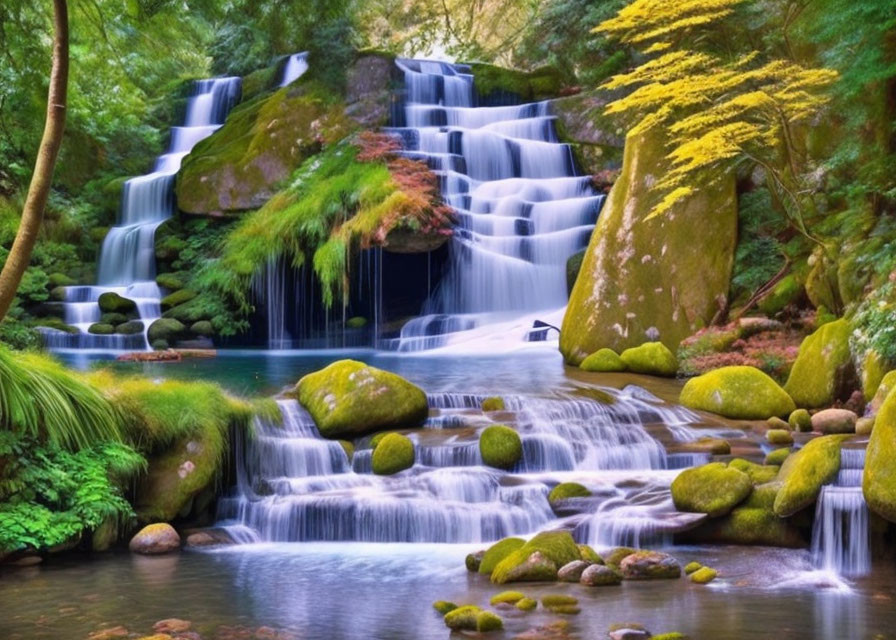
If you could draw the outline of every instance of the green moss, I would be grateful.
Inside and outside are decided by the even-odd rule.
[[[479,552],[468,554],[465,558],[465,565],[467,570],[471,572],[475,572],[479,569],[484,552],[480,550]]]
[[[581,609],[576,605],[555,605],[550,607],[547,607],[550,612],[555,614],[568,615],[572,615],[580,613]]]
[[[810,413],[805,409],[797,409],[792,412],[788,418],[788,424],[793,431],[802,432],[810,432],[812,429]]]
[[[55,287],[64,286],[64,287],[76,285],[76,280],[65,274],[59,273],[53,273],[48,276],[49,287]]]
[[[896,458],[896,392],[891,391],[878,412],[867,449],[865,468],[863,476],[863,493],[870,509],[889,521],[896,521],[896,467],[893,463]],[[892,375],[888,374],[884,382]]]
[[[466,605],[457,608],[445,614],[444,619],[445,625],[454,631],[477,631],[477,618],[482,609],[474,605]]]
[[[346,321],[346,327],[350,329],[360,329],[366,327],[368,323],[367,319],[363,317],[359,316],[354,317],[350,318]]]
[[[108,313],[114,312],[116,313],[129,314],[136,311],[136,303],[132,300],[125,298],[114,292],[107,292],[100,295],[98,299],[98,303],[101,311]]]
[[[686,575],[690,575],[702,568],[703,565],[696,561],[692,561],[684,567],[684,571]]]
[[[185,303],[189,302],[197,296],[197,293],[188,289],[180,289],[162,298],[161,303],[162,310],[167,310]]]
[[[793,400],[774,380],[757,368],[745,366],[731,366],[718,369],[689,380],[681,391],[680,403],[690,408],[714,412],[729,418],[746,419],[766,419],[772,416],[788,416],[795,408]]]
[[[190,327],[190,333],[196,336],[202,336],[209,337],[215,335],[214,325],[209,321],[203,320],[193,323]]]
[[[786,447],[783,448],[776,449],[768,453],[764,461],[764,465],[774,465],[781,466],[791,453],[791,449]]]
[[[817,498],[822,486],[832,481],[836,476],[840,468],[840,446],[846,436],[832,435],[817,438],[809,442],[801,449],[787,458],[784,462],[777,478],[782,484],[774,505],[774,513],[781,517],[787,517],[813,504]]]
[[[499,584],[518,579],[533,580],[556,580],[557,569],[568,563],[580,558],[579,549],[569,533],[564,531],[556,531],[539,533],[519,549],[510,554],[498,563],[491,575],[492,582]],[[535,571],[527,572],[524,577],[518,577],[518,569],[528,561],[534,552],[539,552],[548,562],[538,566]]]
[[[544,607],[548,608],[560,605],[577,605],[579,601],[575,597],[563,594],[549,594],[541,597],[541,602]]]
[[[585,257],[585,250],[582,250],[569,257],[566,264],[567,294],[571,293],[579,273]]]
[[[866,402],[870,402],[874,396],[887,371],[885,363],[875,350],[871,349],[865,354],[862,366],[861,378],[862,388]]]
[[[797,406],[808,408],[828,406],[836,399],[845,399],[852,390],[851,385],[855,380],[855,374],[849,347],[850,325],[844,318],[824,325],[804,340],[784,388],[793,399]]]
[[[493,425],[485,429],[480,436],[479,448],[484,464],[501,469],[511,469],[521,458],[523,453],[521,439],[515,430],[504,425]]]
[[[490,600],[490,605],[505,604],[515,604],[519,601],[525,598],[525,594],[518,591],[503,591],[493,596]]]
[[[115,328],[115,332],[119,334],[128,335],[135,335],[143,332],[144,326],[143,322],[139,321],[130,321],[119,324]]]
[[[161,287],[172,291],[176,291],[184,288],[185,284],[179,275],[174,273],[163,273],[156,276],[156,283]]]
[[[503,398],[495,396],[485,398],[482,402],[481,407],[483,412],[501,411],[505,410],[505,404]]]
[[[572,482],[560,483],[552,489],[548,497],[550,503],[577,497],[588,497],[592,495],[591,491],[579,483]]]
[[[748,475],[753,485],[763,484],[771,481],[776,477],[779,470],[779,465],[760,465],[744,459],[737,458],[732,460],[728,464],[729,468],[737,469]]]
[[[99,335],[110,335],[115,333],[115,327],[111,325],[107,324],[99,323],[94,323],[88,327],[88,332],[92,334]]]
[[[706,584],[712,581],[717,577],[718,573],[717,571],[709,567],[703,567],[692,573],[690,577],[691,581],[698,584]]]
[[[669,348],[660,342],[649,342],[636,347],[629,348],[622,352],[620,359],[629,371],[636,373],[669,377],[674,377],[678,368],[678,362],[676,357]]]
[[[171,343],[185,335],[187,329],[185,325],[177,320],[169,318],[160,318],[152,323],[147,332],[147,337],[150,343],[152,344],[160,340]]]
[[[593,548],[586,544],[579,544],[580,556],[583,561],[594,564],[604,564],[604,560],[602,558]]]
[[[531,72],[526,72],[498,67],[494,65],[481,63],[471,65],[474,78],[474,86],[478,94],[486,100],[499,100],[503,97],[509,95],[526,101],[547,99],[557,96],[564,85],[563,74],[557,69],[553,67],[543,67]]]
[[[797,530],[785,520],[778,517],[769,509],[743,506],[735,509],[728,516],[715,520],[693,532],[694,538],[700,542],[706,542],[732,544],[775,546],[791,548],[805,547],[806,542]]]
[[[340,360],[321,370],[304,376],[296,386],[296,393],[301,404],[309,411],[322,435],[329,438],[360,435],[388,427],[399,428],[420,426],[428,415],[428,405],[425,393],[419,388],[397,375],[351,360]]]
[[[415,459],[415,451],[413,443],[408,437],[394,432],[385,436],[375,449],[372,456],[372,466],[373,472],[379,475],[390,475],[412,467]]]
[[[498,564],[513,552],[518,550],[525,545],[525,541],[520,538],[514,538],[512,537],[503,539],[489,547],[483,555],[478,568],[479,573],[490,575]]]
[[[394,432],[379,432],[372,436],[369,442],[370,449],[376,449],[379,444],[382,440],[386,436]]]
[[[792,434],[789,430],[781,429],[771,429],[766,432],[766,440],[773,445],[790,445],[794,442]]]
[[[346,455],[349,464],[351,465],[354,454],[355,449],[354,445],[351,441],[345,440],[339,440],[339,443],[342,447]]]
[[[728,467],[723,463],[717,462],[685,470],[676,477],[671,486],[671,492],[676,508],[682,511],[705,513],[712,517],[718,517],[728,513],[748,496],[752,490],[752,482],[747,474],[735,468]]]
[[[621,372],[626,370],[626,366],[618,354],[611,349],[603,348],[585,358],[579,366],[583,371],[598,372]]]
[[[537,608],[537,601],[531,598],[526,597],[518,601],[515,605],[518,609],[526,612],[534,610]]]
[[[433,603],[433,607],[437,612],[443,616],[452,611],[458,608],[458,606],[452,602],[439,600]]]
[[[499,616],[492,612],[488,611],[481,611],[476,618],[476,631],[482,633],[496,631],[503,629],[503,621]]]
[[[609,554],[605,556],[605,564],[609,567],[616,569],[618,569],[622,560],[636,551],[636,549],[627,547],[616,547]]]
[[[896,371],[890,371],[882,379],[870,403],[869,412],[871,415],[875,415],[879,412],[890,393],[896,386]]]
[[[104,324],[116,325],[124,323],[128,321],[128,316],[124,314],[118,313],[104,313],[101,317],[101,322]]]
[[[786,276],[775,285],[771,293],[764,297],[759,304],[759,310],[769,316],[773,316],[788,306],[797,303],[804,293],[804,287],[795,274],[791,273]]]

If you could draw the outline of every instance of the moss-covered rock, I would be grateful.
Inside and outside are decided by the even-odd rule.
[[[471,572],[477,572],[480,566],[481,566],[481,562],[485,552],[483,551],[480,551],[468,554],[465,558],[465,565],[467,570]]]
[[[780,467],[779,465],[771,465],[767,464],[763,465],[757,464],[741,458],[732,459],[728,464],[729,468],[736,469],[748,475],[753,485],[764,484],[771,481],[776,477]]]
[[[579,580],[580,584],[587,586],[607,586],[620,584],[622,580],[622,574],[617,570],[606,565],[594,564],[587,567],[582,573]]]
[[[443,616],[459,607],[455,603],[448,601],[440,600],[433,603],[433,608],[439,613]]]
[[[118,325],[127,322],[129,319],[127,315],[120,313],[103,313],[100,322],[104,324],[113,325]]]
[[[194,322],[190,327],[190,333],[196,336],[210,337],[216,334],[212,322],[205,320]]]
[[[702,186],[703,178],[694,177],[701,187],[666,214],[647,219],[659,197],[651,185],[670,168],[664,137],[660,128],[627,138],[622,173],[614,185],[603,208],[570,299],[560,335],[560,348],[567,362],[578,365],[590,354],[605,346],[618,352],[656,338],[674,350],[683,339],[710,323],[727,297],[736,241],[737,211],[733,176]],[[699,228],[699,242],[695,242],[694,230]]]
[[[846,400],[857,385],[857,378],[849,347],[850,327],[848,321],[842,319],[824,325],[804,340],[784,388],[793,399],[797,406],[807,408],[815,408],[829,405],[836,400]]]
[[[161,287],[173,292],[184,288],[185,284],[180,276],[174,273],[164,273],[156,276],[156,283]]]
[[[564,75],[556,67],[546,66],[529,72],[505,68],[485,63],[475,63],[471,65],[474,80],[474,87],[482,100],[488,103],[514,103],[519,100],[528,101],[549,99],[558,95],[565,83]]]
[[[776,449],[767,454],[764,461],[764,465],[774,465],[781,466],[791,453],[791,449],[787,447]]]
[[[794,442],[792,434],[789,429],[771,429],[766,432],[766,440],[773,445],[790,445]]]
[[[804,287],[795,273],[791,273],[784,277],[777,283],[769,294],[762,298],[758,306],[760,311],[771,317],[793,304],[798,303],[803,296],[805,291]]]
[[[482,411],[486,412],[501,411],[505,410],[505,403],[502,397],[496,396],[486,397],[482,402],[481,407]]]
[[[300,402],[311,414],[321,434],[328,438],[351,437],[362,435],[388,427],[399,428],[420,426],[428,415],[428,405],[425,393],[418,387],[397,375],[351,360],[340,360],[321,370],[304,376],[296,386],[296,393]]]
[[[582,370],[592,372],[621,372],[626,370],[626,366],[618,354],[611,349],[603,348],[593,353],[583,360],[579,366]]]
[[[367,326],[368,322],[366,318],[361,316],[356,316],[348,319],[345,324],[347,328],[352,329],[361,329]]]
[[[501,469],[510,469],[522,458],[522,445],[520,437],[515,430],[504,425],[493,425],[485,429],[480,436],[479,448],[482,459],[486,465]]]
[[[407,469],[413,466],[415,458],[415,450],[413,442],[406,436],[395,433],[390,433],[384,437],[374,450],[372,456],[372,471],[379,475],[390,475]]]
[[[781,487],[777,494],[774,505],[774,513],[780,517],[786,517],[814,504],[823,485],[832,481],[836,476],[840,468],[840,450],[844,436],[832,435],[817,438],[809,442],[801,449],[787,458],[782,465],[778,477]]]
[[[896,459],[896,392],[891,392],[883,403],[876,417],[874,426],[867,449],[865,467],[863,475],[863,493],[870,509],[890,522],[896,522]]]
[[[489,611],[482,611],[477,614],[476,621],[476,632],[485,633],[493,631],[497,631],[503,629],[503,621],[501,617],[494,613]]]
[[[577,162],[585,172],[594,176],[602,173],[617,172],[622,163],[624,142],[624,132],[617,119],[605,113],[606,103],[606,93],[599,90],[591,90],[564,97],[551,101],[551,112],[557,117],[556,126],[559,139],[571,146]],[[612,180],[602,180],[594,186],[599,190],[606,191],[612,184]],[[570,289],[576,280],[574,276],[570,281],[570,264],[575,256],[567,264],[568,284]],[[577,273],[581,263],[581,258],[574,268]],[[584,257],[584,251],[577,255]]]
[[[556,580],[558,568],[580,558],[580,552],[571,535],[565,531],[540,532],[520,548],[507,556],[496,566],[491,576],[492,582],[499,584],[515,581]]]
[[[671,492],[676,508],[682,511],[704,513],[712,517],[718,517],[728,513],[752,492],[752,482],[747,474],[735,468],[731,468],[720,462],[717,462],[685,470],[676,477],[671,486]]]
[[[681,567],[677,560],[668,554],[654,551],[637,551],[623,558],[619,566],[624,579],[629,580],[674,579],[681,577]]]
[[[107,313],[113,313],[130,314],[136,312],[137,308],[136,303],[132,300],[113,292],[107,292],[100,295],[98,299],[99,306],[102,312]]]
[[[480,561],[478,568],[479,573],[487,575],[491,575],[497,565],[509,555],[521,548],[527,543],[521,538],[510,537],[500,540],[487,549],[484,553]]]
[[[115,333],[115,327],[111,325],[102,323],[93,323],[88,328],[88,333],[98,335],[110,335]]]
[[[870,435],[873,431],[874,426],[876,419],[873,417],[862,417],[857,420],[855,428],[855,433],[858,435]]]
[[[793,431],[802,432],[808,432],[812,430],[812,425],[810,413],[805,409],[797,409],[792,412],[788,418],[788,424]]]
[[[690,575],[702,568],[703,564],[702,566],[699,562],[693,561],[684,566],[684,571],[686,575]]]
[[[179,289],[161,299],[161,308],[166,311],[172,308],[188,302],[197,296],[197,292],[187,289]]]
[[[692,379],[686,383],[680,394],[680,403],[690,408],[713,412],[730,418],[743,419],[766,419],[772,416],[787,416],[795,409],[793,400],[776,382],[763,372],[753,367],[743,366],[731,366],[718,369]]]
[[[56,272],[49,275],[48,278],[48,284],[51,288],[72,286],[77,283],[75,279],[65,274]]]
[[[886,373],[877,388],[867,408],[867,414],[870,416],[876,416],[880,410],[890,393],[896,386],[896,370]]]
[[[144,328],[143,322],[134,320],[122,323],[115,327],[115,333],[126,335],[135,335],[143,332]]]
[[[493,596],[490,600],[490,605],[507,604],[515,604],[521,599],[525,598],[525,594],[518,591],[514,591],[503,591]]]
[[[627,370],[636,373],[668,377],[674,377],[678,368],[678,361],[673,352],[661,342],[650,342],[627,349],[621,353],[620,358]]]
[[[622,560],[629,555],[637,551],[637,549],[626,547],[618,547],[611,550],[609,554],[605,555],[605,564],[611,568],[618,569]]]
[[[690,575],[691,581],[697,584],[706,584],[714,580],[718,576],[718,572],[716,570],[709,567],[702,567]]]
[[[562,594],[549,594],[541,597],[541,603],[545,608],[549,608],[562,605],[577,605],[579,601],[573,596]]]
[[[537,601],[531,598],[526,597],[518,601],[515,605],[517,609],[528,612],[533,610],[537,608]]]
[[[604,564],[603,558],[590,546],[586,544],[579,544],[580,556],[582,560],[590,564]]]
[[[876,351],[872,349],[867,352],[862,362],[861,382],[864,397],[867,403],[872,400],[884,377],[887,372],[887,369],[883,360]]]
[[[552,503],[572,498],[583,497],[588,497],[592,495],[591,491],[579,483],[571,482],[567,482],[556,485],[551,491],[548,497],[549,502]]]
[[[168,344],[171,344],[182,337],[186,335],[187,329],[185,325],[177,320],[170,318],[160,318],[152,323],[147,332],[147,337],[150,343],[154,345],[158,341],[164,341]]]
[[[475,605],[465,605],[457,608],[445,614],[444,619],[446,626],[454,631],[477,631],[477,616],[483,611]]]

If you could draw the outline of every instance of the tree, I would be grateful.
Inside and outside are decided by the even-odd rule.
[[[0,321],[6,315],[30,260],[31,254],[37,239],[49,195],[55,166],[62,141],[66,117],[69,62],[69,42],[67,0],[54,0],[54,40],[45,127],[35,164],[35,168],[26,198],[17,235],[0,275]]]
[[[650,216],[661,215],[701,186],[697,176],[722,177],[743,162],[763,168],[770,192],[796,231],[815,242],[819,242],[807,227],[806,213],[816,213],[814,176],[809,172],[798,129],[817,118],[830,98],[826,91],[839,75],[831,69],[805,67],[791,59],[768,57],[734,41],[725,42],[724,20],[734,15],[746,0],[636,0],[611,19],[600,24],[596,30],[643,49],[646,60],[630,72],[614,76],[603,87],[613,90],[627,89],[631,92],[607,105],[607,113],[629,114],[635,119],[634,132],[657,126],[664,128],[671,142],[671,170],[656,183],[661,196]],[[791,14],[797,9],[789,8],[785,13]]]

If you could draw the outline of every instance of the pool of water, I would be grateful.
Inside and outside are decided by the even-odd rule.
[[[83,638],[95,630],[121,625],[137,635],[149,634],[155,621],[172,617],[190,620],[204,638],[229,637],[221,629],[269,626],[303,640],[399,640],[448,639],[449,632],[430,604],[437,599],[488,606],[488,599],[503,588],[463,569],[463,556],[474,548],[466,545],[325,543],[252,545],[209,552],[189,552],[163,557],[138,557],[122,553],[99,556],[89,562],[73,559],[0,573],[0,600],[4,605],[0,623],[0,636],[9,640]],[[809,571],[808,553],[757,548],[716,547],[711,549],[679,548],[672,550],[683,563],[695,559],[718,567],[721,577],[706,587],[684,580],[626,583],[618,587],[589,588],[573,584],[518,584],[513,587],[536,598],[548,593],[566,593],[578,597],[583,611],[577,616],[556,616],[540,610],[526,614],[501,610],[507,630],[488,637],[504,640],[562,617],[569,622],[569,638],[603,638],[611,623],[639,622],[655,633],[678,630],[696,639],[737,640],[778,638],[828,640],[891,637],[896,618],[893,602],[894,573],[889,568],[850,586]]]

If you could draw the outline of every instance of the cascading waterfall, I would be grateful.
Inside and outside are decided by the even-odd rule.
[[[470,437],[470,429],[486,427],[492,421],[469,410],[480,406],[483,396],[475,394],[435,394],[428,397],[432,414],[424,430],[411,435],[416,451],[416,464],[410,470],[386,478],[371,473],[369,448],[356,450],[351,465],[339,443],[321,438],[310,415],[293,400],[280,400],[283,426],[257,421],[255,437],[237,444],[237,486],[230,496],[219,500],[219,521],[240,542],[267,541],[484,542],[559,526],[573,527],[578,538],[612,544],[644,537],[645,523],[651,516],[661,531],[671,531],[691,521],[694,514],[674,514],[668,487],[676,472],[667,470],[668,462],[663,446],[646,431],[645,424],[683,421],[683,410],[617,392],[616,401],[605,403],[563,395],[555,397],[504,396],[507,410],[513,412],[523,441],[523,459],[509,473],[483,466],[476,439]],[[608,522],[630,507],[643,509],[635,530],[623,523],[614,532],[599,529],[594,518],[584,515],[557,518],[547,500],[550,486],[565,480],[580,482],[594,490],[593,505]],[[656,507],[649,513],[644,507],[649,503]]]
[[[184,126],[172,127],[169,147],[166,153],[158,157],[152,173],[131,179],[125,183],[122,194],[119,224],[110,229],[103,243],[99,260],[98,285],[67,287],[65,301],[65,322],[81,330],[74,335],[49,329],[44,332],[45,342],[50,349],[132,350],[150,348],[145,333],[153,321],[161,316],[160,300],[163,293],[155,282],[155,252],[154,241],[156,229],[174,213],[174,181],[183,159],[199,141],[209,136],[221,126],[240,96],[241,80],[238,76],[197,80],[188,103]],[[94,335],[87,332],[90,325],[100,322],[102,315],[97,303],[101,294],[113,292],[135,301],[143,331],[130,335]]]
[[[871,557],[869,543],[869,511],[862,492],[862,477],[866,453],[864,449],[841,449],[841,468],[834,483],[824,486],[817,502],[813,529],[811,550],[816,567],[850,577],[865,575],[871,570]]]
[[[279,86],[284,87],[290,84],[302,76],[309,69],[308,58],[308,52],[303,52],[292,55],[288,57],[284,66],[282,78]]]
[[[440,284],[425,305],[422,316],[405,324],[398,339],[390,347],[403,351],[430,349],[475,339],[484,332],[473,331],[477,326],[492,325],[485,335],[499,333],[512,342],[545,339],[545,329],[533,332],[533,321],[541,316],[557,321],[566,301],[566,259],[587,245],[603,200],[592,188],[590,177],[577,177],[570,146],[558,142],[548,102],[498,107],[474,107],[474,79],[466,66],[430,61],[398,60],[406,85],[405,126],[391,130],[403,138],[407,156],[424,160],[439,177],[444,200],[455,209],[458,221],[451,247],[451,262]]]

